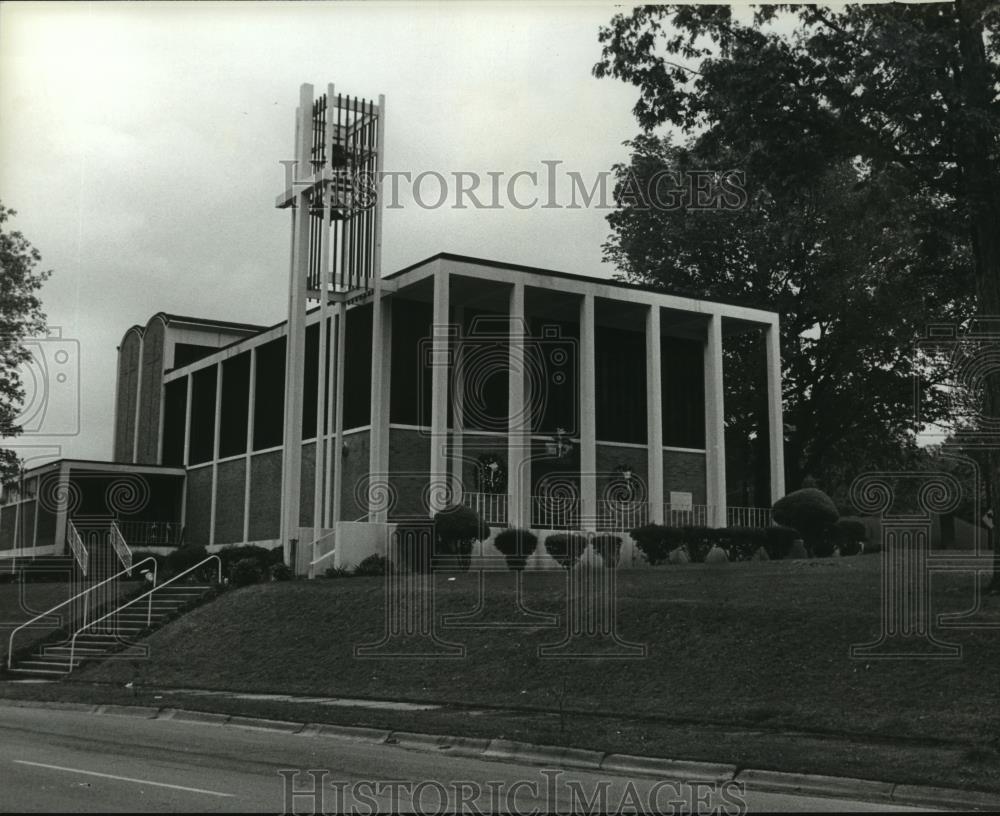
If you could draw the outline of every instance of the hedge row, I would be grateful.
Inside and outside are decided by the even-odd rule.
[[[725,552],[730,561],[746,561],[754,557],[762,547],[770,560],[788,557],[791,552],[794,541],[800,537],[799,532],[789,527],[775,526],[764,528],[734,527],[730,528],[713,528],[698,526],[674,527],[652,524],[634,529],[630,533],[638,548],[652,565],[666,563],[671,552],[680,547],[685,547],[691,562],[702,563],[713,546],[718,546]]]

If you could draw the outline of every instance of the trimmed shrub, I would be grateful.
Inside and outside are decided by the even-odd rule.
[[[809,553],[815,557],[829,557],[833,551],[833,544],[831,530],[839,515],[835,505],[831,498],[822,491],[815,488],[803,488],[785,496],[774,504],[773,511],[774,520],[780,524],[790,526],[799,531]]]
[[[535,550],[537,546],[537,537],[527,529],[507,528],[500,532],[494,539],[493,544],[504,556],[509,569],[515,571],[523,570],[529,557]]]
[[[284,581],[293,579],[293,574],[289,566],[282,562],[283,563],[271,564],[269,568],[270,581]]]
[[[728,529],[728,541],[722,543],[730,561],[748,561],[752,559],[757,551],[765,546],[767,538],[765,529],[761,528],[739,527],[734,527]]]
[[[559,533],[550,535],[545,539],[544,546],[549,555],[553,558],[565,569],[572,569],[585,551],[588,543],[585,534],[572,533]]]
[[[592,540],[592,544],[595,553],[601,556],[604,566],[609,568],[613,568],[617,567],[620,561],[621,554],[622,538],[615,536],[606,534],[595,536]]]
[[[365,558],[356,566],[351,574],[355,576],[380,576],[385,575],[388,565],[386,558],[379,554],[375,553]]]
[[[713,544],[710,548],[705,557],[705,563],[709,564],[726,563],[730,560],[725,550],[716,544]]]
[[[833,538],[842,555],[848,556],[855,555],[861,552],[868,537],[867,528],[863,520],[857,517],[844,516],[837,520],[833,529]]]
[[[343,567],[330,566],[323,573],[325,578],[332,579],[351,577],[351,571]]]
[[[789,559],[805,559],[809,557],[808,553],[801,538],[796,538],[793,542],[787,557]]]
[[[259,561],[253,558],[244,558],[234,562],[231,566],[229,574],[230,582],[235,586],[240,587],[260,582],[263,578],[265,573]]]
[[[630,530],[630,535],[638,549],[642,552],[648,563],[654,566],[666,562],[671,552],[684,543],[683,531],[679,528],[654,524],[650,524]]]
[[[800,538],[798,531],[791,527],[776,525],[764,529],[764,546],[770,560],[787,558],[796,539]]]
[[[449,557],[456,569],[468,571],[471,561],[471,550],[473,542],[483,540],[489,537],[489,528],[476,511],[463,505],[451,505],[434,515],[434,536],[439,546],[438,553]]]
[[[719,539],[720,534],[726,534],[726,531],[719,531],[708,527],[696,526],[681,527],[683,539],[692,563],[704,563],[706,557],[714,542]]]

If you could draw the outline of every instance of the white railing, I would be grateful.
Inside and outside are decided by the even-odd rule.
[[[540,529],[580,529],[580,499],[576,497],[559,497],[531,496],[531,526]]]
[[[711,515],[711,506],[705,505],[690,505],[676,506],[666,503],[664,507],[663,522],[665,526],[674,527],[697,526],[709,526]]]
[[[72,671],[74,661],[76,640],[78,636],[86,630],[117,614],[123,610],[144,599],[148,600],[147,613],[147,629],[151,624],[151,611],[152,597],[154,593],[172,584],[188,574],[203,567],[210,561],[214,559],[218,565],[218,572],[217,583],[222,584],[222,569],[221,558],[217,555],[210,555],[199,562],[157,586],[154,579],[154,587],[143,594],[123,604],[114,610],[85,625],[75,632],[71,639],[68,671]]]
[[[83,575],[86,576],[89,562],[89,553],[84,544],[75,525],[72,521],[67,521],[67,542],[80,568]]]
[[[336,550],[336,542],[334,540],[333,545],[330,549],[321,555],[319,553],[321,543],[328,539],[335,539],[336,529],[333,529],[312,542],[312,559],[309,563],[308,568],[308,577],[312,579],[315,575],[317,565],[335,554]]]
[[[631,501],[599,500],[598,505],[598,529],[607,531],[620,532],[627,532],[648,523],[649,515],[649,504],[644,501]]]
[[[140,548],[152,546],[180,546],[183,540],[183,525],[177,522],[155,521],[142,521],[117,519],[116,523],[123,538],[131,547]]]
[[[105,579],[98,583],[93,585],[46,611],[38,615],[14,629],[9,637],[7,658],[8,669],[12,668],[14,651],[13,644],[15,636],[20,630],[30,626],[45,617],[52,614],[59,609],[83,598],[88,594],[116,580],[131,570],[123,570],[118,573]],[[155,557],[149,556],[133,566],[140,566],[148,562],[152,562],[152,580],[155,587],[157,570],[157,563]],[[87,616],[89,605],[84,604],[84,625],[87,626]]]
[[[727,507],[727,527],[739,527],[766,528],[773,525],[772,508],[746,507]]]
[[[490,493],[463,492],[462,499],[464,505],[476,511],[487,525],[502,526],[507,524],[508,514],[508,494]]]
[[[116,522],[112,520],[110,532],[110,542],[119,560],[127,570],[132,570],[133,555],[131,550],[125,540]]]

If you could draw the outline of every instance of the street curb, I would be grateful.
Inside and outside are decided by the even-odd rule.
[[[997,811],[1000,810],[1000,794],[992,794],[973,791],[951,790],[951,789],[900,784],[894,787],[892,795],[892,801],[899,804],[933,806],[945,808],[965,808]]]
[[[210,712],[171,708],[165,708],[160,711],[158,719],[206,724],[223,725],[230,719],[230,715]]]
[[[481,754],[481,758],[541,765],[556,765],[569,768],[598,770],[605,753],[598,751],[518,742],[501,739],[490,740],[486,748]]]
[[[161,709],[156,707],[119,705],[112,704],[98,705],[91,713],[97,714],[128,717],[146,719],[157,719],[161,712]]]
[[[748,769],[742,771],[735,776],[735,781],[743,783],[758,789],[796,793],[810,793],[841,797],[864,797],[884,801],[891,801],[894,783],[881,782],[851,778],[761,770]]]
[[[225,724],[231,726],[259,730],[275,731],[293,734],[301,732],[305,728],[307,724],[300,722],[294,722],[278,720],[273,720],[234,715],[230,717]]]
[[[738,770],[736,765],[608,753],[593,750],[541,745],[504,740],[395,731],[357,726],[294,722],[167,707],[100,705],[53,701],[34,701],[0,698],[0,706],[57,710],[213,725],[222,725],[281,732],[307,737],[322,737],[374,744],[386,744],[405,749],[487,760],[541,765],[570,769],[611,772],[688,782],[735,782],[750,785],[756,790],[828,797],[867,798],[874,801],[947,809],[966,808],[988,811],[1000,811],[1000,795],[986,792],[902,784],[863,779],[751,769]]]
[[[357,726],[349,726],[333,724],[322,724],[316,724],[318,728],[317,736],[364,742],[375,744],[381,744],[386,742],[391,732],[386,729],[379,729]]]
[[[689,780],[693,779],[720,783],[733,780],[738,769],[734,764],[715,763],[618,754],[607,754],[600,766],[601,770],[623,773],[644,775],[673,780]]]

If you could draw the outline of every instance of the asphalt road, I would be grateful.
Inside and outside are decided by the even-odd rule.
[[[900,811],[899,806],[741,790],[729,782],[729,789],[660,783],[651,778],[628,778],[454,757],[333,738],[300,736],[250,728],[0,706],[0,807],[1,811],[124,812],[343,812],[366,813],[392,811],[442,813],[460,809],[473,812],[581,812],[592,802],[593,813],[627,809],[632,801],[644,811],[652,806],[663,813],[686,812],[697,799],[724,813],[739,813],[744,799],[750,811]],[[312,788],[319,794],[288,797],[290,784],[297,790]]]

